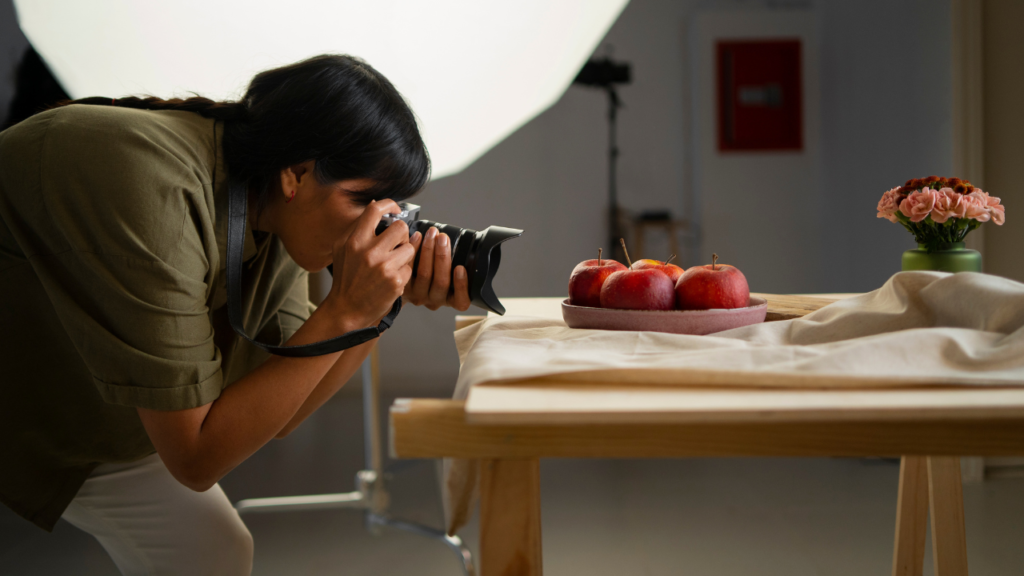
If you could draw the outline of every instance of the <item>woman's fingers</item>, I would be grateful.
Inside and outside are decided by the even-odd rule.
[[[395,284],[395,296],[402,294],[412,278],[412,264],[414,260],[416,252],[412,245],[408,242],[395,248],[392,253],[393,276]]]
[[[383,216],[387,214],[397,214],[401,212],[401,209],[397,203],[389,199],[371,202],[364,210],[357,221],[355,228],[350,239],[353,239],[360,243],[367,242],[371,242],[375,236],[375,231]]]
[[[432,310],[447,305],[461,311],[467,310],[471,303],[468,291],[468,278],[464,266],[458,266],[452,274],[450,238],[431,226],[424,235],[414,234],[409,243],[409,247],[419,253],[419,262],[415,277],[406,285],[403,296],[410,304],[423,305]]]
[[[402,297],[409,303],[416,304],[414,290],[415,278],[413,278],[404,286]],[[415,254],[423,247],[424,241],[423,234],[417,231],[410,237],[409,244],[413,249]],[[412,270],[412,263],[410,263],[410,275]],[[415,263],[415,255],[413,261]]]
[[[460,265],[455,268],[452,294],[448,295],[447,304],[457,310],[464,311],[468,309],[471,303],[468,291],[468,276],[465,267]]]
[[[420,250],[423,239],[423,235],[417,231],[410,237],[409,242],[416,251]]]
[[[388,259],[400,268],[408,268],[409,276],[409,280],[411,280],[412,267],[416,254],[416,250],[406,237],[406,241],[394,247],[388,255]]]
[[[434,227],[430,227],[425,234],[423,242],[419,254],[419,262],[415,277],[412,282],[412,296],[409,301],[416,305],[421,305],[425,303],[428,297],[434,268],[434,255],[437,242],[438,229]]]
[[[395,214],[401,211],[395,202],[387,200],[372,203],[365,208],[350,235],[335,245],[335,269],[330,298],[339,303],[340,309],[349,311],[359,319],[369,322],[386,314],[395,299],[406,289],[412,274],[412,263],[417,251],[411,241],[420,242],[419,238],[410,238],[408,227],[404,222],[396,222],[380,235],[376,236],[376,228],[385,214]]]
[[[431,282],[426,304],[429,309],[434,310],[446,304],[450,285],[451,273],[451,257],[450,238],[444,233],[438,235],[435,244],[433,263],[433,278]],[[424,265],[424,259],[421,255],[420,266]]]
[[[386,228],[378,237],[376,249],[381,250],[385,253],[393,251],[404,244],[408,244],[410,240],[409,229],[407,224],[403,221],[395,221]]]

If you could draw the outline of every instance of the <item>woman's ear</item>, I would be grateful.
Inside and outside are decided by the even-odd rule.
[[[287,167],[281,170],[281,191],[286,201],[291,201],[301,189],[310,185],[314,179],[313,175],[314,161],[310,160],[305,162]]]

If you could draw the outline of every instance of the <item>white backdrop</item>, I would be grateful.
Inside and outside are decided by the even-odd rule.
[[[214,99],[236,99],[256,72],[324,53],[344,53],[361,57],[387,76],[409,101],[417,116],[433,162],[435,178],[459,172],[497,143],[558,100],[629,0],[430,0],[290,0],[177,0],[170,2],[127,0],[14,0],[22,30],[72,97],[148,94],[162,97],[185,96],[192,92]]]

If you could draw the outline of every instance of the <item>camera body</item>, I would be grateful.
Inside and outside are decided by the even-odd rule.
[[[431,227],[437,228],[440,233],[446,233],[451,240],[450,245],[452,257],[452,274],[457,266],[461,265],[466,268],[469,287],[469,295],[473,304],[503,316],[505,310],[493,290],[492,282],[500,264],[501,254],[500,245],[508,240],[522,235],[522,230],[493,226],[489,227],[483,231],[476,231],[436,222],[419,219],[420,206],[409,203],[400,203],[401,212],[384,216],[375,231],[378,235],[394,222],[400,220],[407,224],[410,236],[418,231],[424,234]],[[419,253],[417,253],[413,268],[414,276],[418,268]]]
[[[397,214],[387,214],[383,216],[375,231],[377,235],[381,234],[386,228],[396,221],[403,221],[410,227],[410,236],[416,231],[412,229],[418,218],[421,207],[417,205],[409,203],[400,203],[401,212]]]

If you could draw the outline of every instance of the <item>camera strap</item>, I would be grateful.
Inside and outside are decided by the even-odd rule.
[[[384,317],[378,326],[354,330],[331,339],[298,346],[277,346],[258,342],[246,334],[242,322],[242,292],[241,287],[245,229],[247,205],[247,195],[243,186],[229,185],[228,228],[226,254],[226,268],[227,300],[229,322],[236,333],[263,350],[275,355],[290,357],[307,357],[324,355],[344,350],[364,343],[378,337],[391,326],[403,306],[401,296],[396,300],[387,316]]]

